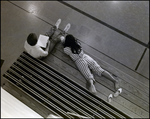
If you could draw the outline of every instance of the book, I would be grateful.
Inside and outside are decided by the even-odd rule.
[[[49,37],[41,34],[40,33],[37,44],[38,45],[41,47],[46,48],[48,40],[49,40]]]

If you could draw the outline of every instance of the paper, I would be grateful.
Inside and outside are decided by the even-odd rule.
[[[48,40],[49,40],[49,37],[44,35],[41,35],[40,33],[37,44],[38,45],[41,47],[46,48]]]

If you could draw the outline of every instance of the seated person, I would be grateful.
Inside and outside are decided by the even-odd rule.
[[[36,58],[41,59],[42,57],[46,57],[53,49],[56,44],[60,42],[60,38],[59,36],[66,35],[64,34],[69,30],[71,25],[70,24],[70,23],[67,24],[63,32],[59,34],[58,37],[54,38],[53,40],[52,37],[53,36],[55,32],[58,28],[61,22],[61,19],[58,19],[58,20],[55,25],[55,26],[52,27],[45,35],[49,37],[48,43],[47,44],[47,48],[46,46],[45,50],[37,44],[38,40],[38,39],[35,33],[30,33],[27,38],[27,40],[26,40],[24,45],[25,51],[33,57]]]

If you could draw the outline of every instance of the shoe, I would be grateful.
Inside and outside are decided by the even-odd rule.
[[[61,22],[61,19],[58,19],[55,25],[57,29],[58,29]]]
[[[108,102],[111,102],[113,97],[113,96],[114,95],[110,94],[107,99]]]
[[[114,97],[115,97],[119,96],[122,92],[122,88],[120,88],[114,93]]]
[[[64,29],[65,34],[69,29],[70,29],[71,25],[69,22]]]

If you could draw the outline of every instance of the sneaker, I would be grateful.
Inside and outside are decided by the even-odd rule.
[[[108,102],[111,102],[113,97],[113,96],[114,95],[110,94],[107,99]]]
[[[65,34],[69,29],[70,29],[71,25],[69,22],[64,29]]]
[[[55,25],[57,29],[58,29],[61,22],[61,19],[58,19]]]
[[[119,96],[122,92],[122,88],[120,88],[114,93],[114,97],[115,97]]]

